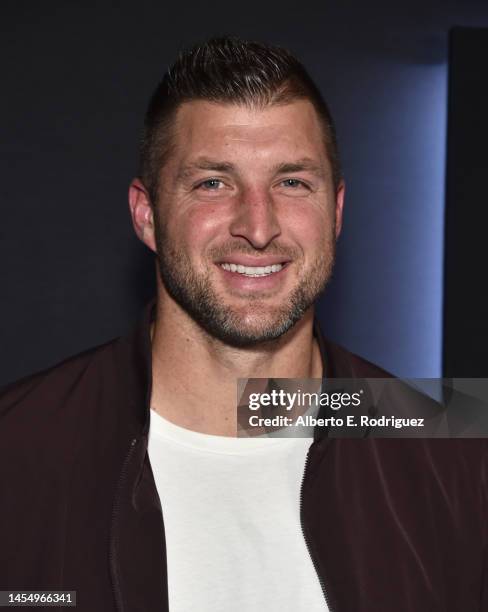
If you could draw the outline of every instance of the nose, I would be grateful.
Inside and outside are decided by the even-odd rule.
[[[276,238],[281,234],[281,229],[277,218],[274,204],[270,195],[266,190],[256,189],[248,189],[243,194],[236,206],[236,210],[235,217],[230,226],[230,232],[233,237],[240,237],[246,239],[255,249],[263,249]]]

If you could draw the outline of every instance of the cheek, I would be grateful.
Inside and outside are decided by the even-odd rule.
[[[200,253],[216,238],[222,238],[226,233],[226,228],[228,228],[228,222],[220,207],[210,204],[202,207],[197,207],[187,211],[185,215],[178,218],[174,217],[172,221],[172,228],[180,243],[184,244],[187,251],[191,252]]]
[[[204,232],[206,233],[212,231],[217,226],[222,223],[222,211],[217,205],[211,204],[203,206],[197,206],[187,211],[184,222],[192,232]]]
[[[301,210],[296,210],[293,214],[289,216],[287,224],[290,232],[290,236],[303,248],[305,254],[315,250],[323,250],[325,245],[329,243],[331,238],[334,234],[335,229],[334,220],[334,213],[329,208],[325,210],[323,209],[307,207]]]

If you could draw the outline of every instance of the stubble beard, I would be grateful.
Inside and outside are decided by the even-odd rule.
[[[244,306],[230,306],[225,303],[225,297],[219,295],[213,288],[211,268],[204,273],[197,273],[186,253],[177,250],[157,221],[156,232],[157,256],[160,278],[167,292],[178,305],[200,326],[211,336],[230,346],[243,348],[250,347],[276,340],[291,329],[304,315],[323,291],[331,278],[335,257],[335,240],[332,233],[325,240],[321,253],[308,269],[300,268],[297,275],[300,281],[279,306],[270,309],[265,296],[253,294],[239,295]],[[265,252],[239,246],[231,249],[225,248],[226,252],[256,255],[285,254],[289,255],[291,251],[272,245]],[[214,253],[210,262],[216,258]],[[225,254],[220,250],[219,255]]]

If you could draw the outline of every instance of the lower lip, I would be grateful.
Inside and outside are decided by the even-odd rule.
[[[243,274],[226,270],[219,265],[218,266],[223,275],[225,280],[232,288],[244,291],[258,291],[274,289],[282,282],[288,268],[290,264],[286,264],[277,272],[272,273],[265,276],[256,276],[258,277],[247,276]]]

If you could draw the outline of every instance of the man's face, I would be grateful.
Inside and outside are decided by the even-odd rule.
[[[286,105],[254,109],[239,105],[192,101],[179,107],[174,126],[172,154],[161,172],[154,221],[160,274],[164,289],[189,315],[211,335],[232,346],[250,346],[277,338],[290,329],[312,305],[330,278],[334,259],[335,241],[340,229],[343,187],[336,194],[324,145],[322,127],[312,105],[307,101],[296,101]]]

